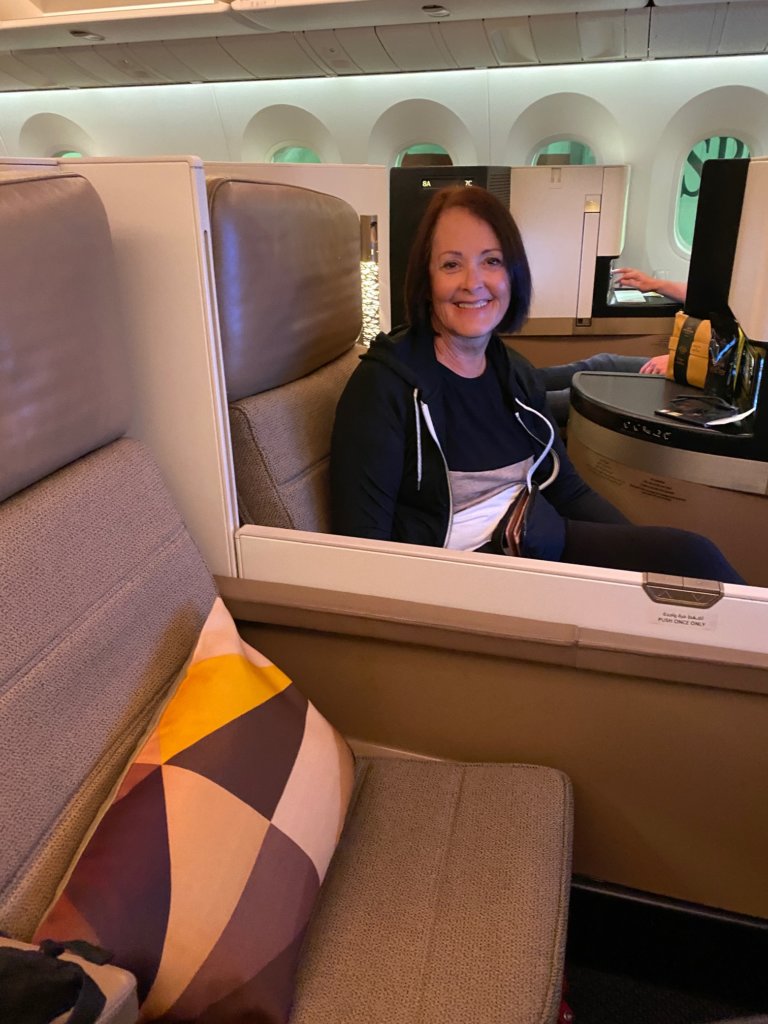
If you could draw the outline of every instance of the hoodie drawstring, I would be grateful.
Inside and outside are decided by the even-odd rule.
[[[524,409],[540,418],[548,428],[549,437],[547,442],[543,442],[526,426],[519,412],[515,411],[515,416],[519,423],[528,434],[539,443],[544,445],[543,451],[533,463],[526,476],[526,482],[529,492],[532,487],[533,475],[551,451],[553,462],[553,470],[550,475],[538,488],[542,491],[554,481],[559,473],[560,461],[557,452],[552,451],[555,437],[555,431],[549,419],[537,410],[527,405],[515,396],[515,402]]]
[[[422,478],[422,448],[421,435],[420,414],[418,398],[418,388],[414,388],[413,393],[414,408],[416,425],[417,461],[417,491],[420,491]]]

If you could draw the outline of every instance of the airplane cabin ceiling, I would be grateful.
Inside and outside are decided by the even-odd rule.
[[[768,49],[768,0],[700,0],[696,4],[659,0],[651,7],[643,0],[447,0],[442,4],[423,4],[414,0],[296,0],[205,0],[168,2],[156,11],[148,11],[146,0],[98,0],[105,6],[82,8],[86,0],[0,0],[0,91],[149,84],[251,80],[540,65],[762,53]],[[433,17],[436,8],[448,16]]]

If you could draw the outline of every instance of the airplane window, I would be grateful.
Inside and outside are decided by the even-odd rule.
[[[550,143],[538,149],[532,161],[533,165],[552,164],[560,164],[583,165],[596,163],[595,155],[588,145],[574,140],[562,139]]]
[[[678,243],[687,253],[691,250],[703,163],[708,159],[741,158],[750,158],[750,148],[740,139],[729,136],[712,136],[697,143],[688,154],[682,171],[676,209],[675,230]]]
[[[83,154],[81,152],[72,150],[62,150],[64,151],[59,151],[53,154],[53,158],[82,158]]]
[[[429,143],[413,144],[399,153],[395,162],[395,167],[408,166],[423,166],[452,165],[453,162],[447,150],[438,144]]]
[[[320,156],[313,150],[308,147],[297,145],[289,145],[278,148],[270,157],[270,162],[303,163],[322,163]]]

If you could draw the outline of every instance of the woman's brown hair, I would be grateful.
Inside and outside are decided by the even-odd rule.
[[[440,190],[432,199],[420,223],[410,251],[405,282],[405,302],[406,316],[410,325],[424,329],[431,324],[431,296],[430,261],[433,238],[438,219],[445,210],[461,208],[488,224],[499,240],[505,265],[509,275],[511,296],[509,306],[497,327],[500,332],[513,333],[521,327],[527,318],[531,297],[531,278],[527,257],[519,231],[510,211],[499,199],[482,187],[472,186],[451,186]]]

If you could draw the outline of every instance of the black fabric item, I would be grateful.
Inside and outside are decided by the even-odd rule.
[[[100,965],[111,963],[114,958],[114,954],[85,940],[75,940],[60,942],[50,939],[43,939],[39,945],[39,949],[48,956],[59,957],[63,951],[69,952],[93,964]]]
[[[58,959],[57,954],[0,945],[0,1020],[5,1024],[47,1024],[66,1012],[71,1011],[65,1024],[95,1024],[106,1004],[106,998],[94,981],[78,963]],[[53,948],[63,951],[63,947],[53,944]]]

